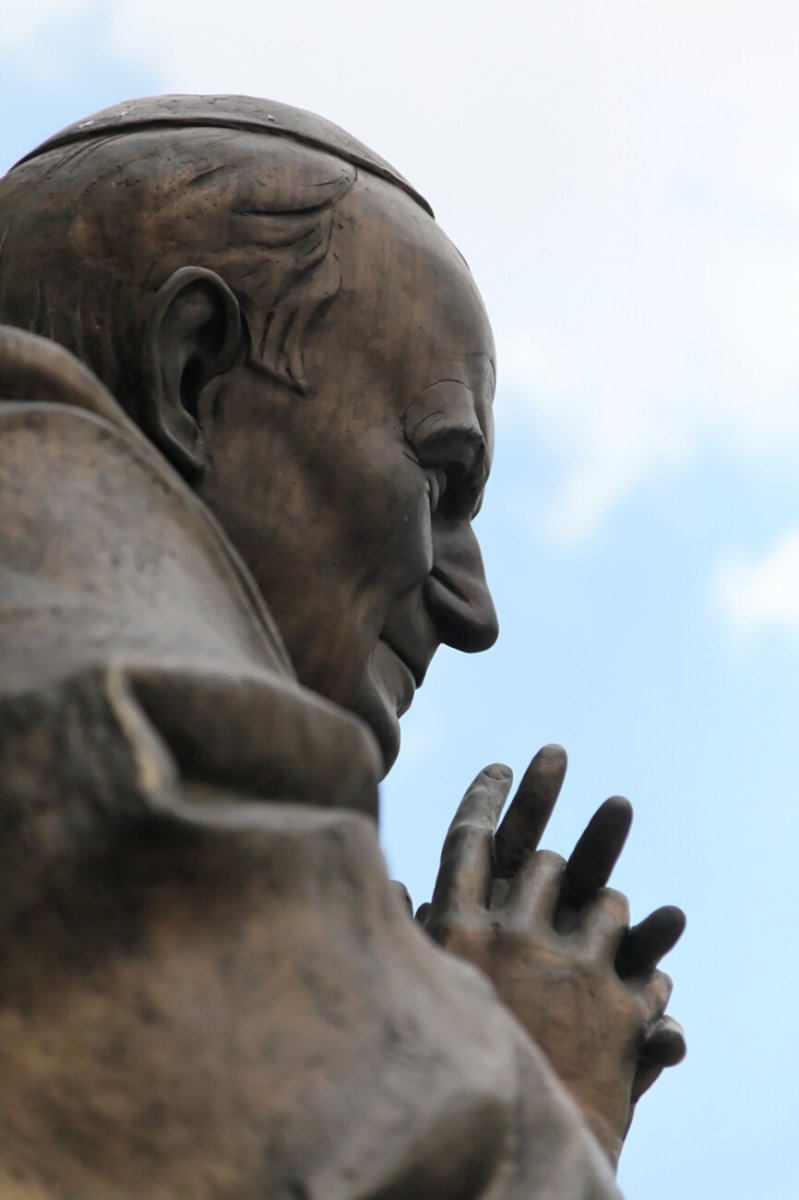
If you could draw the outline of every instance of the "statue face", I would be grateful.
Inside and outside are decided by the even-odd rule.
[[[237,546],[269,603],[302,683],[361,716],[375,732],[389,768],[399,748],[398,718],[407,710],[440,643],[467,651],[483,650],[495,642],[497,623],[471,521],[480,500],[492,457],[493,340],[483,307],[465,263],[431,219],[400,190],[364,174],[338,207],[330,250],[340,261],[343,282],[334,301],[306,332],[304,356],[309,391],[303,396],[278,387],[259,369],[245,364],[230,372],[202,420],[211,465],[199,490]]]

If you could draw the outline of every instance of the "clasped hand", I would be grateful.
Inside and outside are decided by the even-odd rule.
[[[655,967],[684,929],[684,916],[677,907],[662,907],[631,929],[626,897],[606,885],[629,831],[633,813],[629,802],[617,796],[605,802],[592,818],[568,860],[537,847],[558,796],[566,770],[566,753],[558,746],[546,746],[534,757],[500,827],[496,827],[512,782],[512,772],[499,764],[484,769],[469,787],[447,834],[432,903],[422,906],[416,916],[433,939],[448,950],[480,967],[491,979],[503,1001],[545,1053],[611,1158],[616,1160],[638,1099],[665,1067],[681,1061],[686,1048],[681,1027],[664,1013],[671,991],[671,979]]]

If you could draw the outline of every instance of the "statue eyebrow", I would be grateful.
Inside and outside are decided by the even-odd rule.
[[[433,410],[426,415],[408,435],[411,445],[436,453],[439,443],[446,452],[446,444],[453,440],[459,441],[470,448],[476,460],[484,461],[487,451],[485,436],[477,421],[467,424],[460,422],[447,423],[447,413],[443,410]],[[432,427],[420,432],[421,427],[432,424]],[[436,417],[443,419],[441,423],[433,424]],[[464,466],[467,471],[472,467]]]
[[[464,508],[467,501],[473,517],[479,510],[490,469],[487,436],[478,419],[474,381],[462,378],[453,373],[433,380],[417,393],[407,410],[403,421],[405,438],[423,466],[438,466],[450,469],[450,493],[459,495]],[[440,407],[429,407],[412,423],[407,419],[418,413],[417,405],[425,409],[424,401],[436,403],[430,394],[436,388],[449,383],[466,391],[472,400],[468,410],[459,405],[452,407],[439,401]],[[493,378],[493,361],[482,353],[478,357],[487,357]]]
[[[472,500],[471,515],[476,516],[480,509],[489,472],[486,439],[477,422],[469,425],[460,424],[440,425],[419,437],[415,430],[407,439],[418,454],[423,466],[452,466],[460,468],[450,483],[451,489]],[[453,443],[468,448],[468,454],[454,459],[452,455]],[[445,413],[441,410],[427,415],[420,425],[435,416],[445,417]]]

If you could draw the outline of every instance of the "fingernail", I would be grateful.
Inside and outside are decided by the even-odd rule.
[[[483,775],[498,781],[503,781],[507,779],[511,776],[510,768],[502,764],[493,764],[484,769]]]

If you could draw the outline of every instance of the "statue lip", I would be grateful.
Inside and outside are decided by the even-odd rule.
[[[394,639],[382,632],[379,639],[383,642],[408,670],[412,676],[417,689],[422,686],[430,660],[423,661],[413,655],[407,648],[398,646]]]

